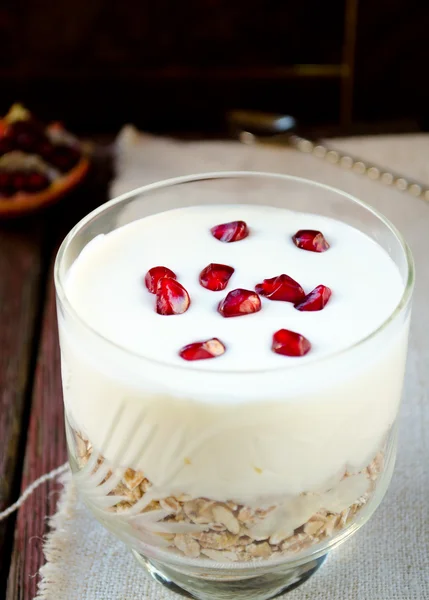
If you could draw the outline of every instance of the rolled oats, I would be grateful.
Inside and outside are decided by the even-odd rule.
[[[339,525],[340,527],[344,527],[347,522],[349,516],[350,510],[349,508],[348,508],[341,512],[339,521]]]
[[[209,531],[205,531],[200,533],[192,534],[194,538],[196,538],[202,547],[210,549],[218,550],[222,550],[227,549],[235,545],[239,537],[227,531],[221,533]]]
[[[171,514],[177,515],[182,509],[181,505],[176,498],[172,497],[166,497],[168,498],[160,499],[160,506],[167,512]]]
[[[367,471],[369,476],[372,481],[375,481],[382,470],[383,470],[384,466],[384,457],[383,453],[379,452],[374,459],[367,468]]]
[[[158,510],[160,509],[160,505],[159,501],[155,500],[153,500],[141,511],[144,513],[149,512],[154,510]]]
[[[109,509],[111,511],[118,513],[126,512],[132,507],[131,503],[125,501],[121,501]]]
[[[183,509],[187,517],[193,522],[199,524],[208,524],[214,521],[213,513],[212,510],[215,504],[214,502],[199,498],[200,499],[195,499],[185,502],[183,506]]]
[[[200,546],[196,540],[188,534],[177,534],[174,538],[174,545],[188,557],[193,558],[197,558],[200,554]]]
[[[209,558],[217,562],[235,562],[239,560],[239,556],[237,552],[227,551],[229,550],[224,550],[202,549],[200,552]]]
[[[149,482],[146,478],[141,482],[140,487],[141,491],[144,493],[146,493],[152,486],[151,482]]]
[[[321,508],[308,519],[293,531],[288,531],[283,527],[273,533],[272,524],[276,525],[277,513],[272,512],[281,505],[254,509],[248,506],[238,504],[232,500],[219,502],[204,498],[196,498],[184,493],[157,499],[153,495],[148,497],[139,514],[143,514],[161,510],[160,522],[165,530],[156,533],[162,540],[189,558],[197,558],[201,555],[217,562],[228,562],[262,560],[267,559],[274,554],[280,556],[300,552],[321,540],[328,538],[349,524],[360,509],[368,501],[375,486],[375,481],[383,469],[384,457],[381,451],[361,473],[366,475],[368,483],[368,490],[350,506],[341,512],[329,512],[325,509]],[[153,494],[153,486],[143,473],[129,468],[123,473],[121,481],[107,493],[111,496],[118,496],[118,502],[107,510],[113,513],[124,515],[141,499],[148,493]],[[76,446],[79,462],[82,467],[88,462],[93,451],[92,445],[76,434]],[[104,459],[99,457],[93,470],[93,474],[105,463]],[[106,475],[98,485],[105,484],[113,474],[109,469]],[[318,495],[306,491],[302,496],[307,498]],[[265,530],[270,530],[271,535],[261,535]],[[259,528],[263,523],[268,523],[268,527]],[[342,479],[352,477],[347,472]],[[260,529],[260,537],[254,532]]]
[[[258,543],[253,543],[248,545],[246,549],[249,554],[254,558],[268,558],[272,553],[272,548],[268,542],[262,542]]]
[[[317,536],[322,530],[326,522],[322,521],[314,520],[309,520],[304,526],[304,532],[309,535],[313,536]]]
[[[175,534],[166,533],[158,532],[157,535],[165,540],[169,542],[173,542],[175,537]]]
[[[326,519],[323,530],[323,534],[327,537],[330,537],[335,529],[339,521],[339,515],[334,514],[330,514]]]
[[[176,495],[176,499],[181,503],[190,501],[194,498],[190,495],[181,493],[183,494]]]
[[[240,526],[239,522],[235,517],[233,513],[227,508],[219,504],[213,507],[212,512],[215,522],[225,526],[228,530],[230,532],[237,535],[240,531]]]
[[[285,541],[281,546],[282,550],[284,551],[296,553],[296,552],[300,551],[310,545],[313,541],[311,536],[305,533],[299,533],[292,536]]]
[[[274,505],[267,508],[262,509],[262,508],[257,509],[256,512],[256,516],[260,518],[264,518],[270,513],[277,508],[276,507],[275,505]]]
[[[238,520],[242,522],[243,523],[253,523],[255,519],[255,513],[251,508],[243,506],[239,511],[238,514]]]
[[[287,538],[290,536],[282,531],[275,533],[269,537],[269,543],[274,546],[277,546]]]
[[[76,445],[77,457],[80,459],[85,459],[88,453],[88,448],[87,443],[80,435],[76,435]]]
[[[127,469],[123,476],[123,482],[126,487],[131,491],[132,491],[143,482],[144,478],[145,480],[143,473],[140,471],[135,471],[132,469]]]
[[[240,536],[237,541],[237,545],[240,546],[246,546],[254,541],[253,540],[250,536],[244,535],[244,536]]]

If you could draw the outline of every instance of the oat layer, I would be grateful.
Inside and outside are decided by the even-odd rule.
[[[351,523],[360,509],[366,504],[374,489],[376,480],[383,469],[383,453],[379,452],[370,464],[357,474],[366,478],[366,491],[348,507],[338,512],[321,507],[297,527],[289,531],[277,520],[278,526],[275,531],[270,530],[269,524],[280,509],[280,504],[255,509],[232,501],[220,502],[204,498],[193,498],[185,493],[178,495],[144,501],[145,496],[150,497],[152,485],[142,472],[127,468],[119,481],[107,494],[114,497],[118,495],[118,502],[106,509],[120,518],[127,518],[127,512],[136,515],[135,509],[138,502],[143,508],[136,513],[144,515],[158,510],[162,517],[158,521],[162,527],[162,532],[155,533],[163,547],[190,558],[208,558],[218,562],[244,562],[256,559],[266,559],[295,554],[321,541],[328,539]],[[93,452],[91,443],[75,432],[78,465],[82,468],[87,464]],[[315,499],[316,494],[305,493],[299,496],[299,502]],[[93,470],[93,474],[106,462],[100,455]],[[106,483],[114,474],[109,470],[99,485]],[[352,476],[345,472],[342,481]]]

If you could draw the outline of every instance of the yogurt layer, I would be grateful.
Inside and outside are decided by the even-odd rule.
[[[408,323],[391,323],[370,340],[357,344],[382,325],[400,301],[404,287],[399,271],[384,249],[358,230],[333,219],[262,206],[221,206],[187,207],[150,216],[92,240],[76,260],[67,277],[65,292],[76,314],[59,315],[66,410],[73,427],[84,434],[104,457],[115,465],[141,470],[162,494],[186,493],[220,500],[231,499],[250,504],[327,487],[340,480],[345,470],[358,471],[367,465],[379,449],[394,420],[400,398],[404,369]],[[260,313],[225,320],[217,311],[217,306],[229,291],[238,288],[253,290],[258,282],[285,272],[300,283],[307,294],[320,283],[332,288],[332,297],[323,311],[302,313],[288,303],[263,299]],[[190,309],[182,315],[164,316],[155,313],[155,298],[143,285],[146,272],[158,264],[172,269],[191,296]],[[304,357],[284,357],[271,352],[271,335],[281,327],[299,332],[310,340],[313,349]],[[217,359],[187,363],[177,353],[183,345],[214,337],[222,339],[228,351]],[[236,269],[225,291],[213,292],[202,288],[197,276],[210,263],[224,263]],[[299,229],[320,229],[330,244],[330,250],[320,254],[299,250],[290,238]],[[232,220],[246,220],[251,234],[242,241],[227,244],[218,241],[209,233],[212,226]]]

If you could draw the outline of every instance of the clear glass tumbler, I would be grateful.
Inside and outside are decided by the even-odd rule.
[[[203,600],[220,599],[264,600],[296,587],[317,570],[330,550],[354,534],[372,515],[386,492],[393,471],[396,449],[396,423],[403,382],[414,274],[411,253],[396,228],[374,209],[344,192],[300,178],[266,173],[224,172],[182,177],[145,186],[100,206],[74,227],[59,249],[55,271],[67,436],[70,461],[77,490],[96,518],[129,546],[142,566],[157,580],[180,593]],[[136,355],[110,341],[81,319],[68,299],[64,284],[71,266],[92,239],[138,219],[174,208],[196,205],[229,203],[267,205],[332,217],[359,229],[383,247],[396,264],[403,280],[403,295],[398,305],[379,328],[347,349],[319,360],[286,368],[222,373],[222,386],[214,370],[161,364],[147,356]],[[284,490],[274,498],[263,494],[270,467],[263,471],[252,466],[259,491],[245,503],[237,500],[241,472],[252,467],[246,463],[246,452],[234,453],[234,441],[239,433],[244,447],[264,453],[264,444],[276,443],[280,449],[275,467],[284,477]],[[218,395],[239,385],[248,377],[257,397],[237,407],[233,396],[220,406],[200,401],[199,394],[188,395],[187,384]],[[216,481],[229,482],[222,497],[198,493],[201,472],[210,473],[216,491]],[[188,485],[173,495],[165,495],[165,487],[186,464]],[[292,476],[303,485],[289,485]],[[314,482],[309,473],[319,474]]]

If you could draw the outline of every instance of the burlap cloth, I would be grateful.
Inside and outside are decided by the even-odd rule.
[[[323,568],[304,585],[286,596],[290,600],[429,600],[429,311],[429,205],[421,201],[294,150],[241,145],[237,143],[217,142],[185,143],[139,135],[130,128],[125,128],[118,141],[118,173],[111,191],[112,196],[149,182],[177,175],[216,170],[259,170],[300,175],[339,187],[372,204],[390,218],[406,236],[416,259],[417,278],[410,349],[401,417],[399,453],[393,482],[381,507],[369,523],[347,543],[333,552]],[[38,598],[45,600],[170,600],[177,597],[149,579],[135,561],[127,548],[99,525],[76,499],[73,487],[66,476],[65,488],[52,524],[53,529],[45,544],[46,564],[41,570],[41,580]],[[340,140],[333,141],[336,146],[429,183],[429,135],[414,135]]]

